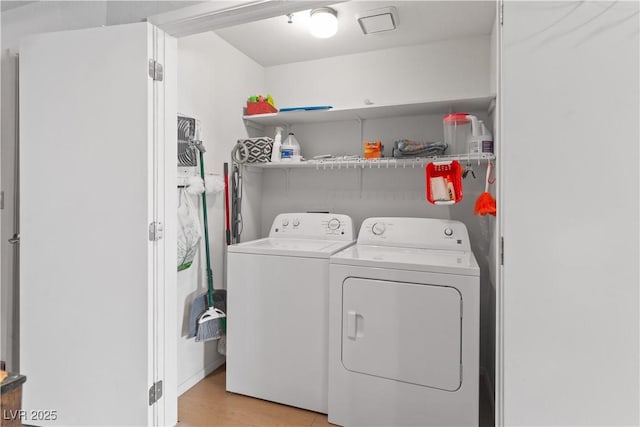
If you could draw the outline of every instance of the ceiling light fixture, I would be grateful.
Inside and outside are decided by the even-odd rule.
[[[318,38],[328,38],[333,36],[336,34],[338,25],[337,20],[337,10],[327,7],[322,7],[311,10],[310,15],[310,31],[312,35]]]

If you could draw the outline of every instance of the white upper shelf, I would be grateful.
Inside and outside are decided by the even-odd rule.
[[[261,126],[268,126],[289,125],[303,123],[310,123],[372,119],[405,116],[414,116],[432,114],[445,114],[456,112],[488,111],[496,96],[485,96],[475,98],[440,100],[421,102],[398,104],[373,105],[350,108],[339,107],[326,110],[299,110],[284,112],[243,116],[246,121]]]

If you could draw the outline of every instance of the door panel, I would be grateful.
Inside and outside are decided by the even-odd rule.
[[[346,369],[356,372],[451,391],[457,390],[461,383],[461,295],[455,288],[431,285],[356,278],[350,277],[343,282],[342,333],[342,362]]]
[[[57,410],[56,421],[34,420],[37,425],[146,425],[153,422],[155,408],[148,405],[148,389],[155,379],[159,359],[155,359],[155,309],[159,271],[163,266],[165,251],[149,240],[149,222],[161,219],[154,195],[159,192],[156,146],[162,137],[152,128],[163,118],[153,121],[153,92],[159,88],[150,81],[148,70],[153,27],[145,23],[38,35],[27,39],[21,47],[20,91],[21,173],[21,370],[29,379],[24,391],[24,410]]]
[[[638,2],[532,2],[505,1],[502,37],[501,136],[502,227],[504,238],[504,264],[501,297],[502,342],[502,375],[497,404],[503,425],[639,425],[639,373],[639,226],[638,179],[640,95],[640,27]]]

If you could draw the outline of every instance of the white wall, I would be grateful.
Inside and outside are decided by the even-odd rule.
[[[223,174],[223,162],[229,162],[231,151],[237,139],[249,136],[242,120],[243,109],[248,95],[264,93],[264,69],[212,32],[178,39],[179,70],[178,99],[178,111],[183,114],[200,119],[204,130],[203,137],[206,146],[205,165],[207,173]],[[185,338],[186,325],[190,304],[194,296],[206,291],[206,276],[199,272],[202,262],[196,262],[188,269],[178,274],[178,308],[181,333],[178,345],[178,376],[179,392],[184,391],[225,360],[216,351],[217,341],[201,343]],[[214,288],[224,288],[223,272],[225,247],[224,220],[224,198],[222,194],[208,196],[208,217],[214,279]],[[200,201],[194,199],[196,206],[201,209]]]
[[[266,69],[266,88],[274,97],[278,107],[306,105],[361,106],[366,98],[377,104],[417,101],[485,96],[489,93],[489,35],[458,40],[439,41],[426,44],[322,59],[270,67]]]
[[[504,267],[503,296],[504,363],[502,424],[506,425],[639,425],[639,336],[639,203],[640,31],[639,2],[508,2],[504,7],[502,90],[502,127]]]

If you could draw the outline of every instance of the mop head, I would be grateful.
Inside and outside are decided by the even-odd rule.
[[[225,334],[226,320],[226,314],[222,311],[216,308],[209,308],[201,317],[198,322],[196,341],[207,341],[221,338]]]
[[[217,175],[205,175],[205,186],[207,193],[219,193],[223,191],[225,187],[224,185],[224,181],[222,177]]]
[[[196,195],[201,194],[203,193],[205,189],[204,184],[202,180],[199,176],[195,176],[188,177],[186,190],[189,194]]]
[[[496,216],[496,201],[491,194],[487,192],[483,192],[476,201],[474,211],[474,215],[480,215],[484,216],[488,214],[491,215]]]

